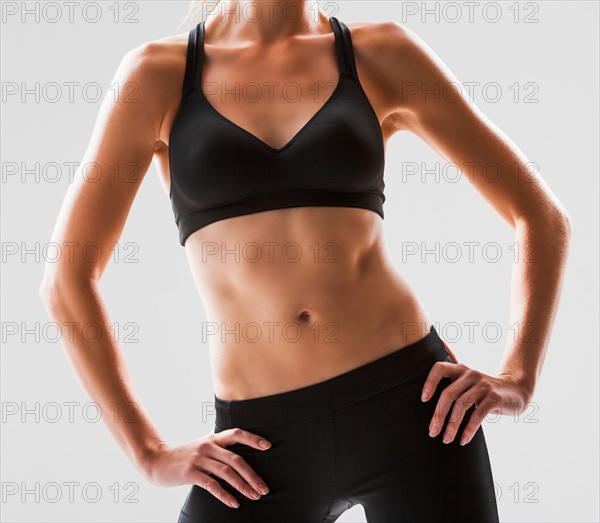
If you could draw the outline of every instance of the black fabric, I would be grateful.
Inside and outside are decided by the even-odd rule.
[[[329,523],[335,521],[344,511],[358,503],[362,505],[369,523],[468,522],[499,522],[492,471],[482,426],[465,447],[459,444],[460,436],[476,407],[468,409],[453,442],[444,445],[442,439],[447,423],[447,418],[439,435],[431,439],[428,430],[440,394],[452,381],[443,377],[431,399],[423,404],[419,396],[429,371],[436,361],[453,362],[433,326],[430,333],[417,342],[348,372],[319,383],[279,394],[246,400],[222,400],[215,397],[216,420],[215,433],[237,426],[266,438],[273,444],[265,452],[239,443],[227,448],[240,455],[269,486],[270,492],[257,500],[251,500],[218,476],[212,476],[240,502],[239,509],[230,508],[200,486],[192,485],[179,516],[178,523],[242,523]]]
[[[383,137],[377,116],[358,79],[350,33],[347,26],[334,17],[329,17],[334,32],[339,71],[339,81],[329,98],[286,145],[276,149],[222,115],[208,102],[201,87],[204,46],[204,22],[200,22],[189,34],[188,50],[182,97],[169,139],[170,196],[181,245],[191,233],[209,224],[226,218],[274,209],[304,206],[336,206],[365,208],[378,213],[383,220],[385,154]]]

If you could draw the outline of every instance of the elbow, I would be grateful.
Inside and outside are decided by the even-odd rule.
[[[543,228],[544,232],[552,231],[569,241],[571,236],[573,227],[573,221],[569,212],[563,206],[553,206],[550,210],[546,209],[542,209],[532,213],[522,214],[515,221],[515,223],[538,228]]]
[[[61,288],[61,282],[64,282],[68,276],[65,271],[55,266],[51,266],[48,262],[45,267],[43,276],[39,286],[38,292],[40,299],[44,305],[47,305],[54,299]]]
[[[50,271],[46,271],[38,289],[39,298],[46,309],[52,317],[56,317],[63,309],[68,308],[68,304],[77,299],[77,294],[82,292],[86,286],[90,284],[90,278],[80,278],[71,273],[66,273],[60,270],[54,270]]]
[[[44,276],[38,290],[40,300],[47,310],[49,314],[53,315],[53,313],[59,300],[60,290],[61,287],[56,278],[48,276]]]
[[[553,220],[553,230],[567,243],[569,242],[571,237],[572,231],[572,219],[570,215],[566,209],[562,208],[557,208]]]
[[[44,276],[41,282],[38,290],[38,294],[41,301],[45,306],[51,298],[55,288],[54,283],[48,277]]]
[[[569,212],[565,210],[564,209],[561,213],[561,215],[562,225],[566,232],[567,237],[570,238],[572,231],[573,224],[571,216]]]
[[[565,254],[569,251],[571,241],[572,229],[572,219],[569,213],[563,208],[557,210],[551,230],[557,244],[557,245],[561,245],[561,248]]]

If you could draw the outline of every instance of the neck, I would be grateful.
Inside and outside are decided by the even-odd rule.
[[[209,16],[206,23],[215,38],[220,39],[224,37],[238,41],[251,41],[255,43],[266,44],[300,34],[317,34],[319,26],[328,21],[328,17],[315,8],[315,4],[304,0],[229,0],[219,2],[215,10]]]

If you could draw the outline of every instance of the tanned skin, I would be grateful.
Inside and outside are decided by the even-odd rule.
[[[215,336],[210,341],[210,358],[216,395],[223,399],[246,399],[290,390],[323,381],[413,343],[428,334],[432,318],[392,261],[385,243],[383,221],[375,212],[359,208],[304,207],[269,211],[218,221],[191,234],[184,248],[209,321],[221,325],[274,322],[280,326],[294,321],[303,335],[298,342],[289,342],[276,329],[273,341],[253,342]],[[233,508],[237,502],[209,473],[222,477],[246,496],[267,492],[268,478],[260,478],[240,456],[226,449],[235,442],[261,449],[260,436],[238,428],[208,434],[178,447],[166,443],[152,422],[132,382],[121,347],[110,334],[110,317],[98,285],[124,228],[130,209],[153,160],[167,196],[169,191],[168,137],[180,102],[185,67],[187,32],[147,43],[126,52],[112,81],[119,86],[119,101],[110,93],[104,100],[81,165],[93,163],[105,174],[91,182],[80,169],[66,196],[51,241],[74,246],[72,255],[46,267],[39,295],[56,322],[77,324],[72,339],[64,340],[65,351],[86,392],[105,412],[112,413],[116,404],[126,408],[132,423],[122,423],[109,414],[102,419],[132,462],[154,484],[168,486],[196,483]],[[488,375],[461,363],[448,346],[453,362],[437,362],[431,369],[423,389],[424,399],[431,397],[443,376],[453,381],[441,394],[429,430],[436,436],[447,415],[451,418],[444,435],[451,441],[457,437],[467,444],[489,412],[514,415],[523,412],[533,395],[546,353],[561,290],[571,230],[570,216],[539,175],[534,176],[527,167],[527,157],[465,96],[436,98],[425,94],[459,81],[415,33],[394,21],[349,23],[359,77],[381,125],[385,143],[397,132],[408,131],[420,137],[445,159],[461,166],[473,165],[465,179],[515,232],[515,241],[523,250],[513,266],[509,323],[521,325],[519,335],[507,344],[497,375]],[[308,2],[296,1],[305,17],[290,23],[275,4],[273,17],[252,22],[220,16],[207,20],[203,87],[242,85],[246,82],[296,82],[308,95],[290,104],[276,88],[274,98],[236,101],[206,92],[210,103],[222,114],[274,148],[286,144],[326,100],[339,75],[333,32],[327,17],[321,12],[317,23]],[[203,257],[206,242],[233,245],[297,242],[304,250],[316,245],[323,250],[292,263],[279,252],[256,263],[219,256]],[[91,323],[101,326],[101,340],[90,344],[82,327]],[[490,182],[478,167],[495,162],[503,176]],[[94,242],[103,255],[92,261],[79,247]],[[465,412],[473,403],[478,405],[462,434],[456,434]],[[336,263],[324,262],[333,242]],[[106,175],[118,164],[120,176]]]

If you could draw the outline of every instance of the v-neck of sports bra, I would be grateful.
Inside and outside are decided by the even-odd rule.
[[[331,103],[342,89],[345,77],[342,70],[341,44],[338,33],[333,24],[331,17],[327,17],[330,23],[334,34],[334,42],[336,54],[338,71],[338,80],[336,86],[331,94],[325,102],[293,136],[289,141],[279,148],[273,147],[257,136],[239,125],[219,112],[208,100],[203,90],[201,81],[198,89],[200,93],[200,98],[208,110],[212,112],[217,117],[239,131],[257,142],[268,150],[274,153],[280,153],[289,148]],[[205,21],[202,20],[200,34],[200,67],[203,67],[205,33]],[[203,70],[201,68],[200,73],[200,81]]]
[[[278,209],[301,207],[346,207],[367,209],[376,213],[383,219],[384,190],[385,146],[380,122],[358,78],[350,31],[344,23],[332,16],[329,20],[333,28],[339,72],[338,83],[330,96],[286,144],[277,149],[226,117],[210,105],[202,89],[203,23],[199,23],[189,32],[185,71],[180,105],[171,129],[169,145],[170,197],[181,245],[185,246],[188,237],[205,226],[229,218]]]

